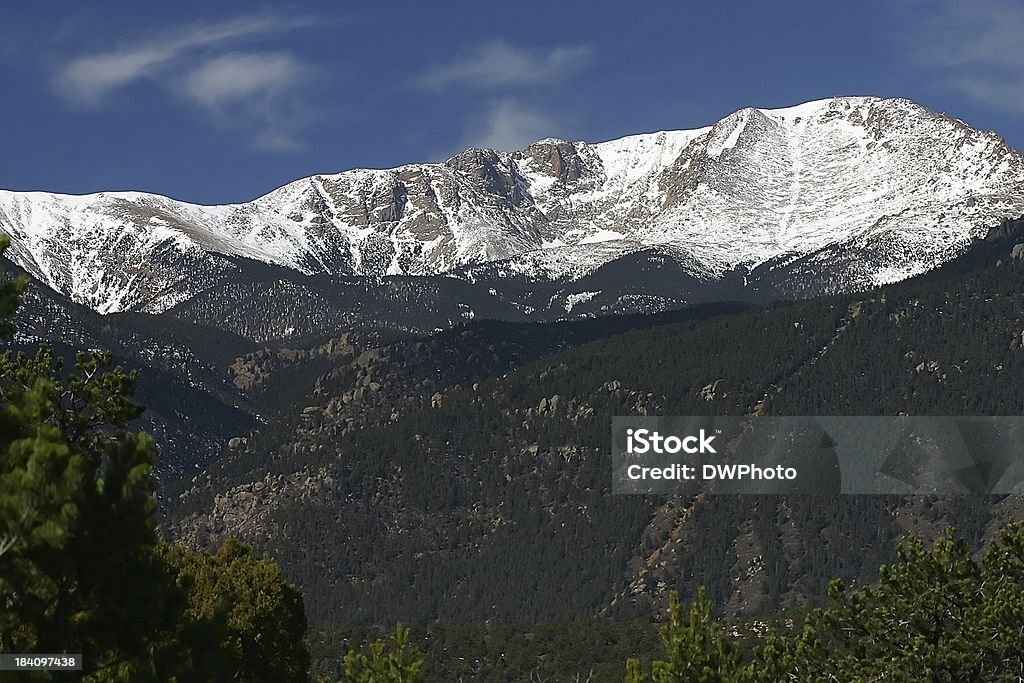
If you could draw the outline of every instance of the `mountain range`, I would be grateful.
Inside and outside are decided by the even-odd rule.
[[[27,273],[31,281],[15,320],[17,349],[49,343],[61,354],[109,348],[120,366],[139,370],[138,400],[149,408],[141,424],[159,443],[160,527],[167,539],[207,550],[236,535],[280,563],[286,576],[303,588],[308,619],[319,629],[392,623],[501,624],[609,617],[620,621],[661,612],[673,589],[689,600],[703,583],[725,616],[753,620],[782,608],[799,612],[821,600],[834,576],[864,586],[906,534],[933,538],[949,523],[977,545],[1024,508],[1019,497],[721,496],[686,488],[667,496],[613,496],[608,452],[610,415],[1008,415],[1024,413],[1024,303],[1024,158],[999,137],[902,99],[833,98],[778,110],[744,109],[705,129],[644,134],[596,144],[547,139],[511,153],[471,149],[441,163],[307,177],[243,205],[199,206],[136,191],[83,196],[0,191],[0,229],[13,237],[3,270]]]
[[[423,320],[423,329],[477,316],[519,319],[655,311],[708,299],[758,299],[862,289],[915,276],[957,256],[999,221],[1024,214],[1024,158],[996,135],[901,99],[838,97],[781,109],[743,109],[706,128],[640,134],[595,144],[546,138],[513,153],[471,148],[441,163],[313,176],[298,180],[245,204],[202,206],[141,192],[106,192],[81,196],[0,190],[0,229],[13,236],[9,257],[36,280],[98,313],[135,312],[196,315],[206,297],[237,291],[234,307],[267,299],[269,286],[310,291],[350,314],[365,300],[392,299],[406,277],[431,278],[446,320]],[[309,333],[299,321],[282,321],[269,336]]]

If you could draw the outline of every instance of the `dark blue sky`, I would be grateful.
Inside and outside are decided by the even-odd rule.
[[[43,6],[12,2],[0,12],[0,121],[4,134],[0,157],[0,188],[77,193],[134,188],[203,203],[242,202],[306,174],[438,160],[470,145],[515,148],[547,136],[598,141],[638,132],[705,126],[744,106],[777,107],[837,95],[903,96],[1001,134],[1018,149],[1024,146],[1024,2],[895,0],[888,2],[548,2],[311,2],[303,4],[75,2],[53,1]]]

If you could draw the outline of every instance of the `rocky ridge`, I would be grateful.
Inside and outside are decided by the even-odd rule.
[[[809,279],[825,270],[817,289],[850,289],[903,279],[954,258],[999,220],[1024,214],[1024,159],[998,136],[899,98],[839,97],[776,110],[746,108],[706,128],[641,134],[595,144],[547,139],[510,153],[471,148],[441,163],[375,170],[360,169],[301,179],[245,204],[199,206],[151,194],[124,192],[81,196],[0,191],[0,229],[14,237],[10,257],[34,277],[63,294],[102,313],[121,311],[162,312],[239,273],[238,258],[262,262],[300,273],[369,277],[447,275],[470,281],[521,278],[531,281],[577,280],[636,251],[652,250],[679,264],[685,274],[709,282],[732,272],[800,266],[793,277]]]

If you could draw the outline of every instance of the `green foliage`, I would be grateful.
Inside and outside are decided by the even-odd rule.
[[[954,683],[962,681],[1016,682],[1024,666],[1022,630],[1024,626],[1024,525],[1010,523],[978,560],[950,528],[929,548],[914,538],[899,549],[898,561],[881,569],[878,583],[850,593],[839,580],[832,582],[830,605],[812,611],[802,629],[776,628],[742,660],[720,626],[711,619],[711,606],[702,592],[691,608],[689,621],[684,623],[678,601],[673,599],[662,635],[668,659],[654,662],[648,676],[636,659],[627,663],[626,683],[655,683],[712,681],[758,683],[829,681],[854,683],[864,681],[915,681],[926,675],[927,680]]]
[[[114,367],[110,353],[78,354],[74,369],[67,369],[45,344],[33,354],[0,353],[0,651],[28,653],[82,653],[84,681],[304,681],[309,660],[301,643],[306,629],[300,594],[282,580],[277,566],[254,559],[249,549],[231,542],[216,556],[197,555],[181,548],[165,550],[156,537],[153,468],[157,451],[149,435],[129,430],[143,409],[132,401],[136,375]],[[23,283],[0,280],[0,319],[15,310]],[[34,680],[53,680],[53,675],[39,671]],[[212,606],[214,594],[230,607]],[[1,254],[7,239],[0,239]]]
[[[130,401],[135,377],[111,366],[110,354],[80,354],[74,370],[68,371],[45,345],[33,355],[6,353],[0,354],[0,650],[8,652],[85,652],[84,673],[87,680],[171,680],[186,669],[188,658],[180,652],[168,657],[172,645],[187,639],[186,628],[175,619],[184,603],[155,551],[153,483],[149,474],[156,454],[151,438],[127,431],[127,425],[141,410]],[[0,284],[0,315],[12,315],[24,283],[5,281]]]
[[[112,368],[109,354],[79,355],[74,371],[66,372],[48,348],[43,347],[34,355],[5,353],[0,356],[0,650],[19,652],[89,652],[86,671],[100,676],[141,675],[134,667],[152,656],[153,646],[146,635],[167,631],[165,603],[174,602],[155,551],[153,482],[150,475],[156,452],[151,437],[125,430],[141,410],[130,401],[134,376]]]
[[[3,277],[0,281],[0,339],[8,337],[13,331],[7,319],[14,314],[19,304],[20,295],[27,285],[27,281],[24,277],[12,280]],[[0,257],[11,243],[8,235],[0,233]]]
[[[409,644],[410,631],[398,624],[394,633],[386,639],[379,639],[368,645],[367,652],[349,651],[344,658],[345,670],[345,682],[350,683],[417,683],[424,665],[424,661],[418,649]]]
[[[1024,527],[1011,522],[977,561],[968,545],[956,538],[950,528],[929,549],[915,538],[899,549],[899,561],[881,569],[878,584],[848,594],[839,580],[831,585],[831,604],[813,613],[807,630],[794,642],[800,652],[793,659],[806,671],[840,672],[835,680],[854,681],[879,679],[911,681],[926,672],[936,681],[1016,681],[1024,666],[1021,630],[1024,623]]]
[[[644,672],[638,660],[632,658],[627,664],[626,683],[671,683],[685,681],[695,683],[729,683],[739,680],[739,652],[722,628],[712,617],[712,604],[702,586],[689,609],[688,618],[684,618],[683,609],[676,592],[670,592],[668,622],[660,629],[667,656],[666,660],[657,660],[652,663],[650,676]]]
[[[255,558],[252,548],[234,539],[229,539],[216,554],[196,553],[179,546],[168,548],[167,555],[170,565],[174,567],[178,583],[186,590],[188,597],[187,619],[196,623],[215,623],[219,625],[217,646],[234,670],[231,679],[256,683],[306,681],[309,664],[309,655],[303,643],[307,627],[301,593],[283,579],[280,568],[275,562]]]
[[[515,626],[495,622],[464,624],[435,623],[413,630],[410,639],[422,652],[427,665],[422,672],[422,681],[432,683],[450,683],[454,681],[481,683],[506,683],[510,681],[621,683],[622,662],[631,655],[647,662],[659,654],[658,627],[647,618],[635,619],[581,618],[573,621],[547,622]],[[313,629],[310,638],[310,650],[314,660],[314,674],[328,681],[344,677],[343,657],[351,649],[387,636],[377,627],[349,626],[327,630]]]

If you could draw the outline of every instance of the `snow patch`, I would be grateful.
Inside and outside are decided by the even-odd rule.
[[[602,291],[586,291],[567,295],[564,306],[566,313],[571,313],[575,306],[588,301],[599,295]]]

